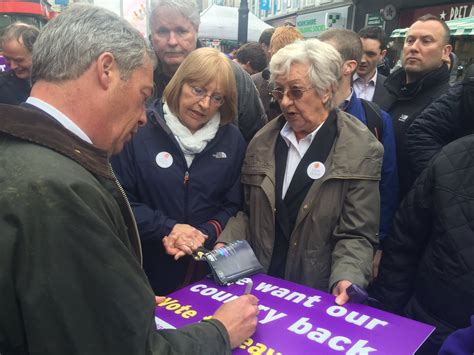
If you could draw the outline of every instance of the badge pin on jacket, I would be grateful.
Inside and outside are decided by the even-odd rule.
[[[162,168],[169,168],[173,163],[173,158],[171,154],[167,152],[161,152],[157,154],[156,159],[155,159],[158,166]]]
[[[307,174],[310,178],[314,180],[319,179],[325,174],[325,167],[323,163],[316,161],[311,163],[310,163],[307,168]]]

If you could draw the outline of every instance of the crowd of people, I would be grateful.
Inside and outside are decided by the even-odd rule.
[[[358,32],[331,28],[315,39],[307,39],[292,25],[263,31],[260,42],[243,45],[232,60],[216,49],[204,48],[198,39],[199,9],[194,0],[159,0],[151,5],[149,42],[124,20],[105,9],[87,5],[73,5],[40,30],[20,22],[5,28],[0,44],[10,70],[0,75],[0,182],[0,354],[158,354],[165,353],[228,354],[256,331],[259,306],[256,296],[245,295],[221,306],[210,319],[180,329],[155,331],[154,308],[159,298],[204,277],[206,271],[191,256],[200,248],[213,249],[242,238],[248,241],[267,274],[331,293],[339,306],[351,301],[347,290],[352,284],[368,290],[372,305],[437,327],[416,354],[453,354],[474,352],[474,262],[474,124],[470,119],[474,106],[474,69],[469,67],[464,78],[450,85],[450,56],[449,27],[431,14],[419,18],[409,27],[403,47],[401,67],[385,76],[379,70],[387,49],[387,37],[381,28],[367,27]]]

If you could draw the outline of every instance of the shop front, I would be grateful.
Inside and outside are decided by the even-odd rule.
[[[320,33],[328,29],[339,28],[343,29],[348,28],[348,15],[350,6],[344,6],[322,11],[317,11],[296,16],[296,26],[302,33],[305,38],[309,38],[318,37]]]
[[[436,16],[443,20],[448,21],[456,20],[470,17],[474,16],[474,2],[473,1],[469,2],[465,2],[450,4],[436,6],[432,6],[417,8],[413,8],[401,9],[400,12],[399,28],[403,28],[408,27],[420,17],[427,14],[431,14]]]

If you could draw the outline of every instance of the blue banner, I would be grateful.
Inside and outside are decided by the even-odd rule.
[[[270,10],[270,0],[260,0],[260,10],[264,10],[266,11]]]

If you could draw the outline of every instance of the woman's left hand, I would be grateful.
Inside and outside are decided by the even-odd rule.
[[[167,253],[173,256],[176,261],[184,255],[190,255],[197,249],[202,246],[207,238],[203,233],[191,226],[187,225],[183,225],[177,224],[173,229],[169,235],[163,238],[163,244]],[[180,226],[187,226],[184,229]]]
[[[337,297],[336,298],[335,302],[339,305],[343,305],[349,301],[349,296],[347,293],[346,289],[352,285],[352,282],[351,282],[347,280],[341,280],[336,284],[332,291],[332,294]]]

